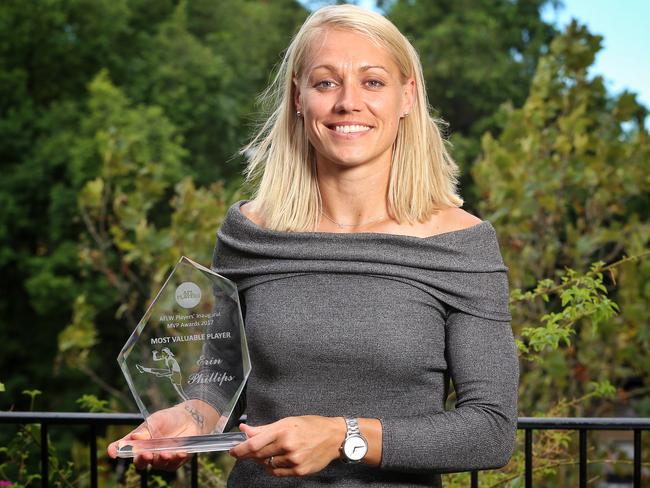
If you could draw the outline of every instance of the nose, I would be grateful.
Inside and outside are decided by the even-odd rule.
[[[339,91],[339,96],[336,102],[335,109],[336,112],[340,113],[360,111],[362,102],[361,88],[351,83],[344,83]]]

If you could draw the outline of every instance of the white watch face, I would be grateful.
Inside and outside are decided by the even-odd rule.
[[[348,459],[352,461],[357,461],[363,459],[367,452],[368,447],[366,441],[361,436],[357,435],[352,435],[346,439],[343,448],[345,454]]]

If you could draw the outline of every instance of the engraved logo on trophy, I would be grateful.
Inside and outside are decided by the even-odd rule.
[[[176,290],[176,300],[179,305],[187,309],[195,308],[199,303],[201,299],[201,290],[195,283],[191,282],[184,282],[179,285]]]
[[[118,356],[118,361],[136,403],[144,418],[151,438],[143,440],[130,440],[118,449],[118,457],[128,457],[147,452],[197,452],[227,450],[247,438],[242,432],[223,433],[248,378],[251,367],[237,289],[234,283],[211,270],[183,256],[176,265]],[[175,430],[169,431],[168,425],[174,425]]]

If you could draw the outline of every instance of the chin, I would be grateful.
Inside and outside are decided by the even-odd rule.
[[[369,161],[369,158],[361,157],[340,157],[336,158],[332,158],[331,161],[338,165],[348,167],[358,166],[363,164]]]
[[[334,152],[324,155],[326,160],[327,160],[341,164],[349,165],[352,164],[360,164],[375,159],[378,155],[373,154],[369,154],[364,151],[347,151],[343,152]]]

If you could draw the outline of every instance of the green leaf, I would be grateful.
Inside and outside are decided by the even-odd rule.
[[[610,398],[614,398],[616,395],[616,389],[608,380],[604,380],[599,382],[589,382],[588,387],[597,397]]]
[[[86,364],[90,349],[96,345],[98,336],[94,320],[96,315],[96,311],[95,307],[88,303],[84,294],[78,296],[75,302],[73,312],[72,322],[65,327],[59,334],[58,339],[58,351],[57,362],[64,361],[72,367],[77,367]]]
[[[95,395],[88,394],[84,394],[83,396],[76,400],[76,403],[80,405],[80,407],[90,412],[99,413],[107,413],[112,411],[108,406],[109,402],[106,400],[102,400],[98,399]]]
[[[88,182],[87,182],[80,192],[79,197],[79,202],[80,206],[89,208],[90,209],[100,209],[103,203],[104,189],[104,180],[100,177],[98,177]]]
[[[43,393],[41,391],[37,389],[33,389],[31,390],[23,390],[22,393],[30,397],[32,400]]]

